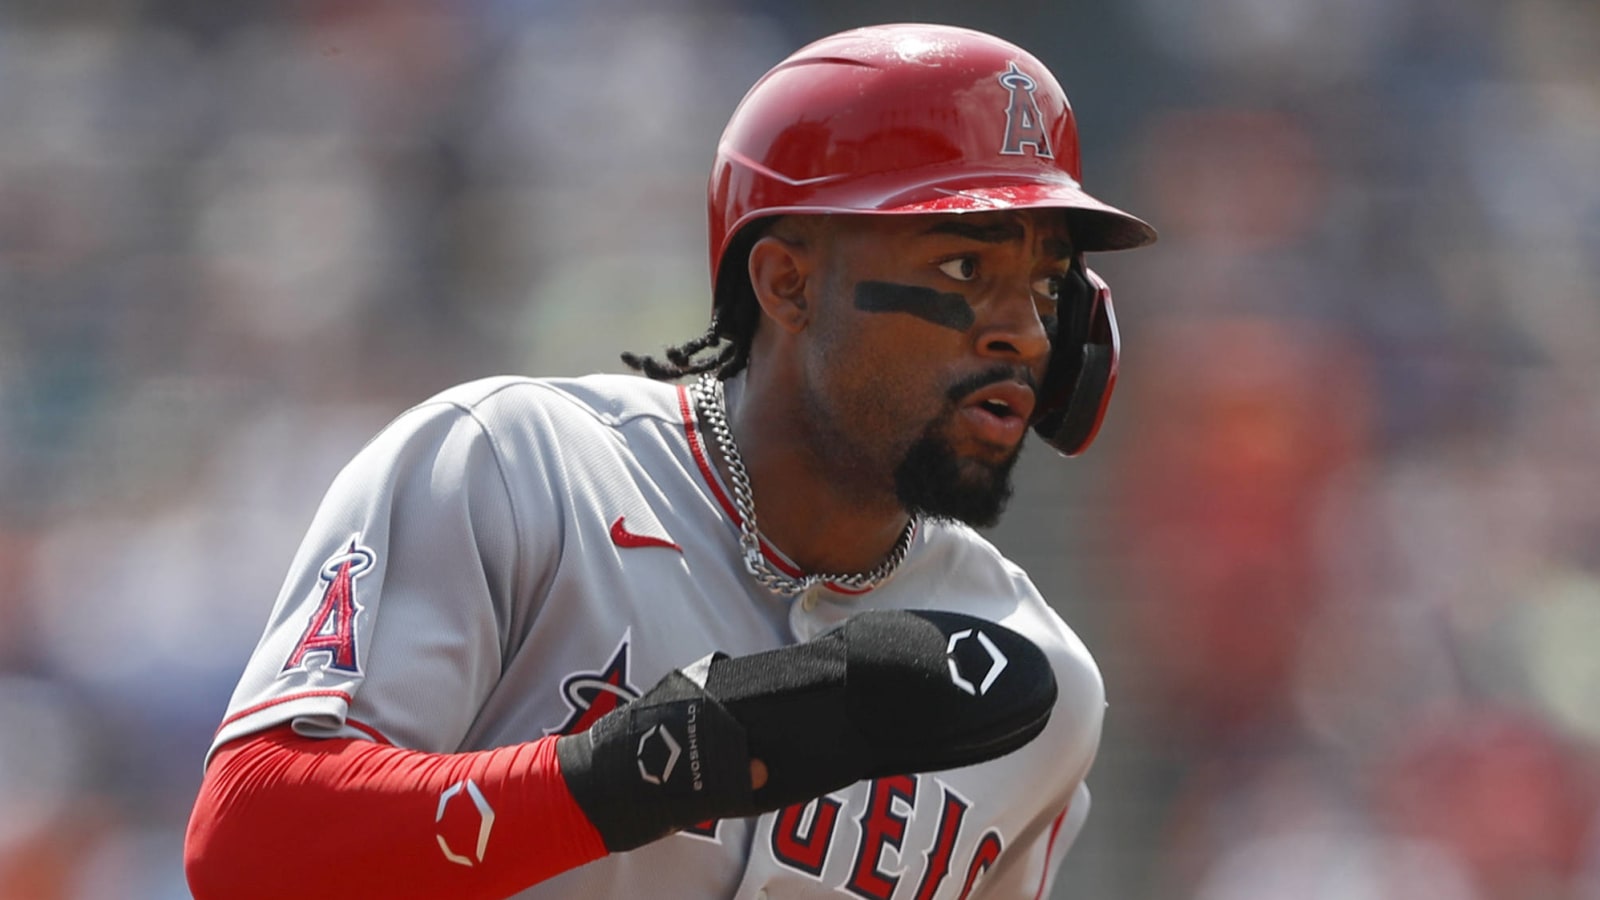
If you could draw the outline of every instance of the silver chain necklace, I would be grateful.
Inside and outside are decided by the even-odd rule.
[[[711,373],[702,373],[693,387],[697,408],[707,429],[714,437],[729,470],[734,505],[739,517],[739,540],[746,569],[764,588],[781,595],[798,595],[818,584],[829,583],[855,591],[869,590],[879,585],[893,573],[906,556],[916,529],[916,518],[910,519],[884,562],[868,572],[845,574],[809,574],[797,577],[778,571],[769,564],[761,549],[762,536],[757,526],[752,490],[748,474],[729,425],[722,381]]]

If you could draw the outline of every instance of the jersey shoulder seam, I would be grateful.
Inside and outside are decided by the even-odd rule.
[[[489,387],[469,400],[451,396],[466,385],[458,386],[446,392],[423,401],[411,409],[417,409],[436,404],[448,404],[476,415],[477,409],[498,395],[515,388],[526,388],[536,390],[587,416],[603,426],[616,429],[636,419],[644,418],[659,421],[669,425],[681,425],[676,404],[671,402],[660,410],[639,408],[631,411],[625,416],[620,416],[598,409],[554,380],[525,376],[509,375],[484,378],[474,383],[500,382]]]
[[[453,398],[436,397],[418,404],[409,411],[419,410],[431,406],[451,406],[473,422],[484,437],[496,466],[512,517],[514,545],[519,550],[513,572],[512,599],[522,596],[525,588],[521,548],[526,546],[523,541],[524,533],[524,518],[506,468],[499,436],[485,419],[477,413],[476,402],[470,404]],[[509,382],[496,388],[478,399],[482,401],[517,382]]]
[[[518,548],[517,561],[514,571],[512,590],[513,596],[507,600],[515,604],[515,598],[523,596],[523,590],[528,586],[523,583],[523,549],[527,546],[524,542],[524,517],[506,470],[505,458],[499,436],[485,419],[478,415],[475,406],[462,408],[485,436],[495,463],[512,514],[514,546]],[[495,389],[496,393],[504,387]]]

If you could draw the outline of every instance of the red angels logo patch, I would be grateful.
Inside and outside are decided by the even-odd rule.
[[[1001,153],[1007,155],[1023,155],[1025,146],[1031,146],[1038,157],[1053,158],[1049,140],[1034,93],[1036,86],[1034,79],[1019,69],[1013,60],[1007,70],[998,77],[1000,84],[1008,90],[1009,99],[1006,111],[1007,125]]]
[[[289,656],[281,672],[309,669],[311,662],[320,660],[325,669],[360,675],[356,642],[356,618],[362,607],[357,598],[356,581],[375,566],[376,554],[369,548],[361,545],[359,533],[351,536],[346,546],[323,562],[319,570],[319,578],[324,584],[319,602],[313,611],[305,630]]]
[[[546,734],[572,734],[584,732],[602,716],[639,697],[641,692],[631,684],[629,677],[629,664],[631,629],[625,631],[622,639],[608,662],[601,671],[582,671],[568,675],[562,682],[562,697],[572,711],[567,719],[555,729],[547,730]]]

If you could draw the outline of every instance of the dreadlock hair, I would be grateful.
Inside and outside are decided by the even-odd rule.
[[[742,229],[730,244],[723,258],[730,264],[722,266],[714,294],[716,301],[710,326],[703,334],[664,349],[665,361],[655,356],[623,352],[621,356],[622,363],[654,380],[674,380],[711,371],[721,380],[727,380],[742,371],[748,363],[750,349],[760,317],[760,307],[750,283],[746,262],[755,243],[768,232],[775,217],[755,221]]]

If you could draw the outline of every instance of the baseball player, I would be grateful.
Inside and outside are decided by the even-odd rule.
[[[807,46],[763,76],[731,116],[709,184],[713,318],[707,333],[656,356],[623,356],[646,375],[487,379],[448,390],[397,417],[337,477],[313,520],[215,738],[186,840],[186,870],[196,898],[421,898],[692,897],[1039,898],[1089,811],[1085,779],[1098,745],[1105,694],[1093,659],[1023,573],[973,530],[998,519],[1027,430],[1070,457],[1093,439],[1116,375],[1117,337],[1109,290],[1083,263],[1084,252],[1130,248],[1155,240],[1150,226],[1082,191],[1075,119],[1055,78],[1026,51],[984,33],[935,25],[891,25],[841,33]]]

